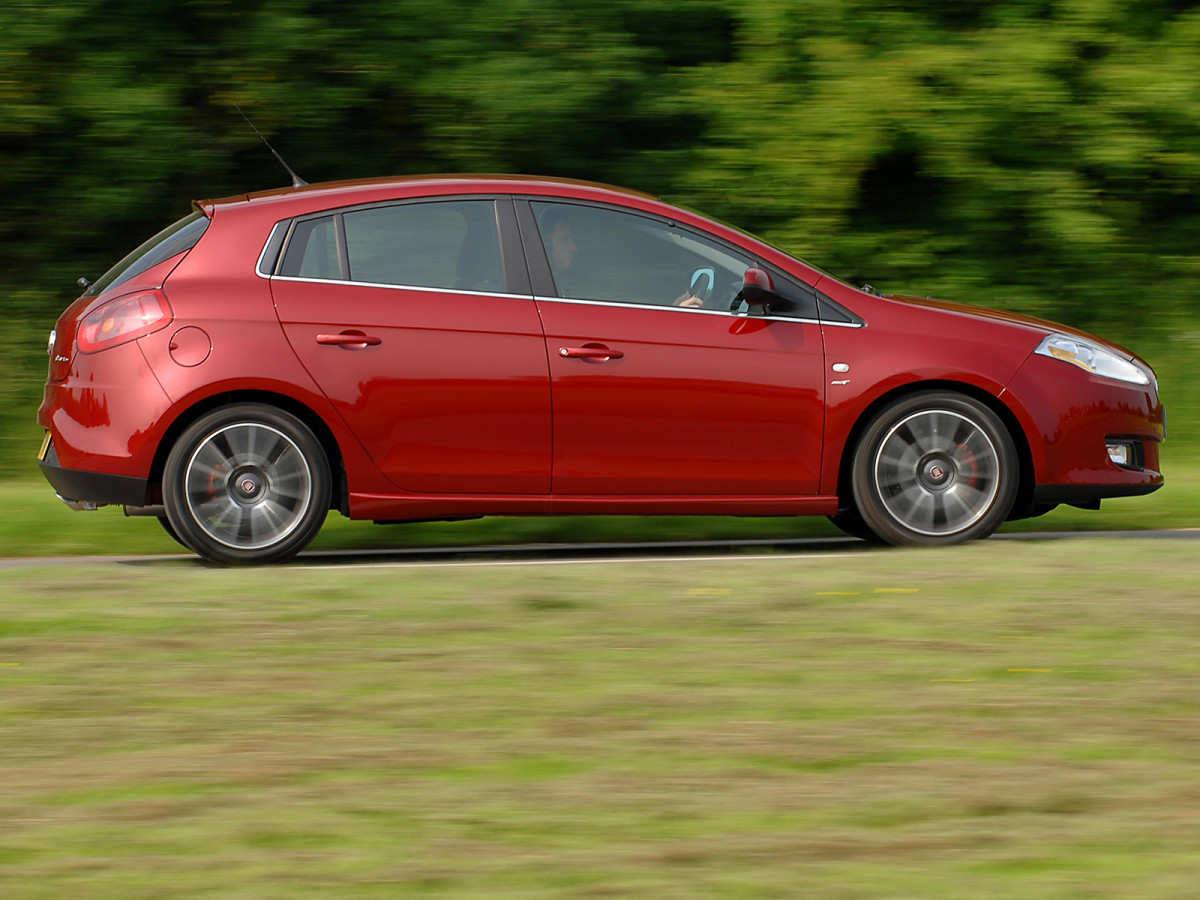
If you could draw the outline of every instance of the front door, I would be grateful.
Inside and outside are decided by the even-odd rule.
[[[736,248],[656,218],[611,208],[535,201],[530,204],[553,277],[555,296],[538,295],[550,362],[554,415],[553,491],[555,495],[666,496],[805,496],[818,492],[824,413],[823,347],[820,325],[814,321],[746,315],[734,308],[744,271],[753,262]]]

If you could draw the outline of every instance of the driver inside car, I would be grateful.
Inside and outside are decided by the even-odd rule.
[[[687,291],[673,301],[673,305],[688,308],[702,308],[711,296],[715,280],[715,271],[707,266],[695,270],[692,274]]]

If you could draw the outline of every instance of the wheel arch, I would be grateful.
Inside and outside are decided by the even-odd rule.
[[[165,432],[157,447],[150,471],[150,483],[157,500],[161,502],[162,480],[168,455],[183,431],[200,418],[217,409],[243,403],[257,403],[276,408],[294,415],[311,430],[323,449],[330,469],[331,487],[331,508],[348,515],[348,494],[343,453],[334,434],[319,414],[304,403],[288,395],[266,390],[234,390],[213,395],[200,400],[178,415]]]
[[[1017,492],[1009,519],[1025,518],[1034,514],[1034,461],[1026,433],[1014,412],[994,394],[968,383],[950,380],[929,380],[909,383],[895,388],[877,397],[861,411],[848,435],[839,460],[837,491],[840,512],[854,508],[852,480],[854,458],[865,431],[882,409],[904,398],[921,393],[940,391],[958,393],[982,403],[998,416],[1012,438],[1019,462],[1019,472]]]

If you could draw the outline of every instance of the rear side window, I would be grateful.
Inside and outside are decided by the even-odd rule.
[[[408,204],[346,212],[344,219],[351,280],[358,282],[463,290],[502,290],[504,285],[495,208],[493,201],[471,200]]]
[[[119,286],[156,265],[193,248],[207,229],[210,220],[199,209],[157,234],[131,252],[88,288],[83,297],[93,297]]]
[[[451,200],[368,207],[298,222],[292,232],[278,273],[283,276],[321,280],[348,280],[359,283],[473,291],[503,291],[505,283],[495,206],[493,200]],[[347,271],[339,264],[339,223],[342,233]]]

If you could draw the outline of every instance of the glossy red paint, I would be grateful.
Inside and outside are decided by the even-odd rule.
[[[145,478],[151,466],[163,428],[159,425],[169,413],[171,404],[137,342],[130,342],[87,357],[82,367],[77,360],[74,371],[62,382],[48,382],[39,420],[51,432],[60,465],[68,469]]]
[[[679,311],[592,305],[544,299],[539,301],[549,351],[554,403],[554,492],[570,495],[803,496],[818,494],[824,412],[823,355],[819,324],[767,321],[724,315],[681,315]],[[579,359],[562,356],[561,349],[594,342],[623,353],[621,359]]]
[[[817,287],[838,302],[856,311],[866,323],[862,329],[825,328],[825,347],[829,367],[839,363],[849,367],[844,375],[831,377],[827,405],[828,437],[825,446],[825,474],[822,489],[836,493],[838,474],[856,436],[856,427],[884,400],[918,388],[937,384],[987,397],[998,398],[1046,333],[1021,324],[991,327],[964,309],[933,310],[892,298],[871,296],[825,277]]]
[[[338,302],[330,305],[328,285],[277,280],[272,289],[290,347],[376,464],[397,489],[425,493],[549,493],[551,485],[551,403],[546,348],[533,298],[473,295],[352,285],[338,286]],[[377,346],[319,344],[318,333],[359,330],[381,340]]]
[[[188,471],[180,441],[190,425],[216,408],[281,409],[296,417],[324,449],[335,506],[354,518],[392,520],[501,514],[609,513],[852,514],[851,469],[868,426],[906,396],[965,397],[992,411],[1007,431],[1025,471],[995,476],[1021,480],[1013,506],[945,533],[944,540],[987,534],[1007,513],[1016,517],[1068,502],[1147,492],[1162,484],[1157,449],[1165,434],[1158,388],[1094,375],[1034,351],[1051,332],[1079,336],[1122,359],[1133,359],[1122,348],[1052,323],[943,302],[866,294],[729,227],[634,192],[572,181],[490,175],[361,180],[199,202],[209,222],[192,246],[148,266],[118,286],[76,301],[59,320],[39,422],[51,433],[46,475],[68,501],[141,505],[159,502],[164,470]],[[480,289],[352,282],[346,275],[283,275],[275,262],[297,220],[357,207],[462,197],[494,202],[504,282]],[[556,289],[529,198],[633,212],[665,233],[702,235],[719,248],[710,266],[742,258],[750,306],[732,312],[728,300],[700,309],[563,296]],[[134,339],[89,354],[78,351],[79,322],[139,291],[162,297],[168,318]],[[192,540],[203,554],[227,561],[282,559],[301,549],[283,538],[269,551],[241,552],[236,534],[200,520]],[[945,446],[912,439],[914,473],[936,472],[933,481],[888,487],[895,495],[936,496],[958,437]],[[271,453],[282,455],[311,445],[280,418],[266,416],[243,431],[248,443],[284,436]],[[250,464],[232,449],[228,459],[245,486],[271,477],[272,454]],[[1136,441],[1140,466],[1118,467],[1104,447],[1110,439]],[[226,513],[236,519],[256,498],[231,490]],[[921,542],[942,527],[938,522],[916,531]],[[172,507],[166,513],[186,525],[187,509]],[[337,247],[346,268],[344,232]]]
[[[1034,437],[1036,483],[1069,486],[1110,486],[1141,485],[1148,487],[1159,483],[1158,446],[1165,438],[1163,409],[1153,385],[1138,388],[1091,375],[1073,366],[1065,366],[1043,356],[1033,356],[1008,385],[1001,399],[1016,411]],[[1113,466],[1104,449],[1108,438],[1132,438],[1144,442],[1146,457],[1143,471],[1131,471]]]

